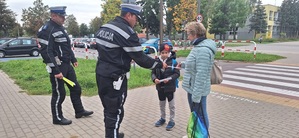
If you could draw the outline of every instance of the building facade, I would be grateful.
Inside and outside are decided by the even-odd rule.
[[[266,38],[279,38],[280,36],[279,31],[278,27],[279,28],[278,16],[280,7],[278,6],[273,5],[269,4],[265,4],[267,5],[262,5],[266,8],[265,9],[267,15],[267,19],[266,19],[268,27],[267,25],[267,31],[265,35]]]

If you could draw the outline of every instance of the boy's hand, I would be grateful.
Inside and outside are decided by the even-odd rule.
[[[159,84],[160,82],[160,80],[159,79],[155,79],[155,84]]]
[[[169,80],[165,80],[163,81],[165,84],[169,82]]]
[[[166,69],[168,65],[164,62],[163,63],[163,67],[161,68]]]

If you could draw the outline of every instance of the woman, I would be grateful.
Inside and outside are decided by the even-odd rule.
[[[211,84],[210,79],[210,74],[212,66],[214,61],[214,57],[217,50],[216,47],[216,43],[212,40],[206,38],[206,29],[202,23],[194,22],[189,22],[184,29],[186,30],[188,39],[189,39],[194,47],[191,51],[187,57],[185,63],[184,61],[185,69],[182,84],[183,89],[187,91],[188,95],[188,100],[191,111],[196,111],[200,117],[204,120],[207,130],[209,127],[209,123],[207,111],[207,96],[210,92],[210,88]]]

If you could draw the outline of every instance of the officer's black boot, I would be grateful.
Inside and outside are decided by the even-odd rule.
[[[72,123],[72,121],[65,118],[60,119],[62,120],[53,120],[53,124],[58,125],[68,125]]]
[[[120,132],[118,136],[118,138],[124,138],[124,133]]]
[[[76,113],[75,118],[80,118],[84,116],[87,117],[85,116],[89,116],[93,114],[93,111],[89,111],[85,110],[82,112]]]

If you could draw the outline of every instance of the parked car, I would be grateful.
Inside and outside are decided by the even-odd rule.
[[[90,38],[90,42],[89,42],[91,50],[92,49],[96,49],[96,38]]]
[[[155,48],[157,52],[159,51],[160,39],[161,38],[152,38],[154,39],[150,39],[145,42],[142,44],[140,45],[145,46],[151,46]],[[173,46],[170,40],[166,38],[165,38],[162,40],[164,41],[162,42],[167,44],[172,48]],[[144,51],[147,55],[148,54],[154,53],[154,50],[150,48],[145,48]]]
[[[85,48],[85,46],[86,44],[89,49],[90,47],[90,43],[89,45],[90,39],[88,38],[76,38],[74,44],[75,47]]]
[[[139,39],[139,43],[142,44],[147,41],[147,39],[142,37],[140,38]]]
[[[21,37],[19,38],[14,38],[4,43],[0,46],[0,58],[2,58],[6,56],[7,55],[18,55],[29,54],[31,56],[39,56],[39,52],[37,42],[36,44],[36,39],[32,38]]]
[[[13,38],[0,38],[0,45],[1,45],[6,42],[12,39]]]
[[[142,33],[138,33],[140,34],[137,34],[139,39],[139,43],[142,44],[147,41],[146,36],[146,34]]]

